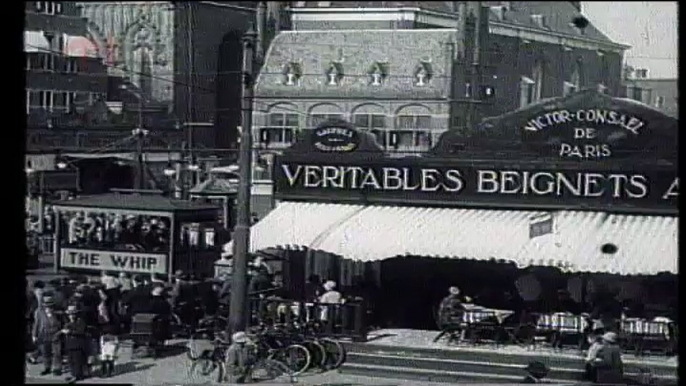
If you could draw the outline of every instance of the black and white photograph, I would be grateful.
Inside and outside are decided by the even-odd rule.
[[[21,288],[24,384],[395,386],[499,385],[540,383],[563,385],[678,385],[678,4],[674,1],[573,2],[569,1],[126,1],[25,1],[23,43],[25,106],[24,188],[25,288]]]

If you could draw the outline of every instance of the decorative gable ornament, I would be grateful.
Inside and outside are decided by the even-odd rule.
[[[295,62],[290,62],[284,66],[283,75],[283,84],[291,86],[297,85],[302,75],[302,69],[299,63]]]
[[[416,68],[414,72],[414,80],[416,86],[424,86],[429,83],[433,75],[433,71],[430,60],[421,60],[419,65]]]
[[[388,74],[388,64],[385,62],[375,62],[368,72],[369,78],[369,84],[373,86],[380,86],[385,79],[387,78]]]
[[[344,74],[342,65],[341,61],[333,61],[326,72],[327,78],[327,84],[332,86],[339,85],[343,78]]]

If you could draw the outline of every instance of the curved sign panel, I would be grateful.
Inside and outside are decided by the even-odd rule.
[[[358,132],[351,128],[343,127],[330,126],[328,127],[321,127],[317,128],[312,131],[312,143],[315,149],[324,152],[330,152],[345,153],[355,151],[359,145],[360,139]]]

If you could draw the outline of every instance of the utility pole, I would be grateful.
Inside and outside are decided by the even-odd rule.
[[[135,184],[135,189],[140,190],[144,190],[144,173],[143,146],[143,138],[145,134],[143,127],[143,106],[142,95],[140,95],[138,99],[138,127],[135,132],[136,138],[136,148],[137,168]]]
[[[250,204],[252,168],[252,111],[254,76],[253,66],[255,57],[256,34],[252,23],[243,38],[243,51],[242,128],[240,135],[239,170],[239,184],[237,201],[237,219],[233,235],[233,261],[234,259],[228,331],[232,333],[245,330],[248,322],[248,308],[247,287],[248,283],[247,270],[247,265],[250,242]]]

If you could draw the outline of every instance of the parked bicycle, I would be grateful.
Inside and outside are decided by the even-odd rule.
[[[263,358],[274,359],[283,363],[290,369],[293,376],[301,374],[309,369],[312,358],[309,350],[303,345],[292,342],[290,338],[281,334],[279,330],[262,326],[255,329],[249,335],[257,347],[257,358]]]
[[[197,327],[189,335],[189,339],[187,345],[188,349],[186,353],[189,359],[192,360],[198,359],[202,352],[202,342],[212,341],[226,330],[228,319],[218,315],[207,317],[200,320]]]
[[[219,338],[212,339],[212,347],[208,349],[203,350],[196,355],[188,355],[192,362],[189,371],[192,378],[198,376],[205,378],[211,377],[217,380],[215,382],[222,382],[225,377],[226,371],[225,359],[227,350],[231,343]],[[212,377],[215,372],[217,372],[216,378]]]

